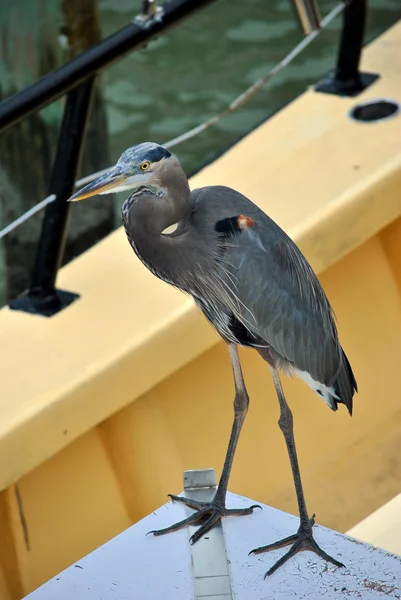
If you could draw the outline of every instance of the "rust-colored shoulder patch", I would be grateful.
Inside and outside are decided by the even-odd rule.
[[[237,223],[240,230],[243,230],[254,226],[254,220],[251,218],[247,216],[240,214],[237,218]]]

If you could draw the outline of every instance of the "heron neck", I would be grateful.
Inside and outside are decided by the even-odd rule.
[[[174,266],[180,263],[180,254],[186,254],[180,236],[172,237],[162,234],[166,228],[180,221],[187,211],[190,192],[187,180],[185,185],[175,185],[174,192],[170,192],[168,188],[161,188],[155,194],[149,190],[144,190],[132,205],[128,211],[123,209],[123,219],[127,236],[136,254],[149,270],[162,279],[174,284],[180,285],[174,276]]]

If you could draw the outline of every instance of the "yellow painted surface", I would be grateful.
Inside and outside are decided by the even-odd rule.
[[[17,559],[15,535],[18,535],[18,525],[13,520],[10,502],[10,496],[9,491],[0,492],[0,598],[7,600],[12,599],[21,598],[24,590],[21,579],[21,573]]]
[[[121,229],[61,270],[58,286],[80,293],[81,299],[50,320],[4,309],[0,313],[1,360],[0,365],[0,552],[0,599],[16,599],[82,556],[164,502],[167,493],[181,490],[182,469],[211,467],[221,469],[232,419],[233,384],[226,348],[185,296],[153,277],[135,257]],[[355,401],[355,417],[351,420],[343,409],[334,414],[300,381],[285,380],[284,384],[293,408],[299,454],[310,509],[317,512],[319,522],[345,531],[399,492],[401,417],[399,385],[393,380],[401,365],[401,295],[400,266],[401,246],[401,117],[375,124],[359,124],[348,119],[347,112],[357,100],[307,92],[191,180],[192,187],[217,183],[229,185],[243,192],[280,223],[299,244],[317,271],[337,315],[341,339],[357,376],[360,392]],[[267,367],[254,351],[241,351],[251,404],[234,465],[230,489],[290,511],[296,510],[289,466],[282,437],[277,425],[278,409]],[[358,97],[357,102],[382,95],[401,100],[401,54],[401,25],[396,25],[364,51],[363,69],[381,73],[380,80]]]
[[[389,261],[392,267],[400,292],[401,292],[401,253],[400,249],[401,233],[401,217],[395,221],[380,234],[380,239]]]
[[[22,510],[26,524],[26,536],[21,525],[20,511],[16,502],[14,485],[8,489],[11,508],[13,528],[16,544],[17,558],[24,590],[33,590],[47,579],[49,572],[55,574],[132,524],[126,510],[113,469],[98,432],[94,429],[81,437],[50,460],[45,462],[18,482]]]

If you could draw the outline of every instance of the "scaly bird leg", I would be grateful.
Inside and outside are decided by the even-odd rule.
[[[296,492],[300,518],[300,525],[298,530],[295,534],[271,544],[254,549],[250,553],[257,554],[284,547],[292,543],[292,545],[288,552],[277,561],[266,573],[265,577],[272,574],[290,558],[302,550],[309,550],[314,552],[324,559],[339,567],[343,567],[344,565],[329,555],[320,548],[314,539],[312,529],[315,522],[314,516],[310,519],[308,515],[302,485],[300,471],[297,456],[293,428],[293,416],[285,398],[279,375],[277,370],[270,366],[276,392],[280,406],[280,412],[279,425],[285,439],[290,460]]]
[[[249,399],[243,378],[237,347],[235,344],[229,344],[229,351],[234,378],[235,388],[234,411],[234,420],[227,452],[218,488],[212,501],[208,502],[196,501],[179,496],[170,495],[172,500],[184,504],[196,511],[189,517],[166,528],[149,532],[157,536],[166,534],[177,530],[183,527],[199,523],[201,527],[192,535],[190,540],[193,544],[206,533],[224,516],[238,516],[251,514],[258,505],[253,505],[247,508],[233,509],[227,509],[225,505],[229,478],[236,449],[241,430],[246,416],[249,404]]]

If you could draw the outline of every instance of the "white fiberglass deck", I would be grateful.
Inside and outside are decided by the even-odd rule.
[[[313,600],[351,598],[366,600],[401,598],[401,558],[381,549],[373,547],[323,527],[314,526],[315,538],[322,548],[345,564],[346,568],[338,569],[309,552],[304,552],[293,558],[270,577],[264,580],[264,573],[286,550],[277,550],[264,555],[248,556],[250,550],[294,533],[298,526],[298,518],[265,505],[250,516],[224,519],[222,527],[217,527],[192,547],[188,543],[190,532],[188,528],[163,537],[145,536],[149,530],[164,527],[189,515],[187,507],[169,502],[130,528],[70,567],[28,596],[27,600],[68,600],[75,598],[82,600],[190,600],[204,598],[208,600],[288,600],[292,598]],[[229,493],[228,507],[241,507],[256,503],[247,498]],[[213,495],[214,487],[186,494],[199,498]]]

